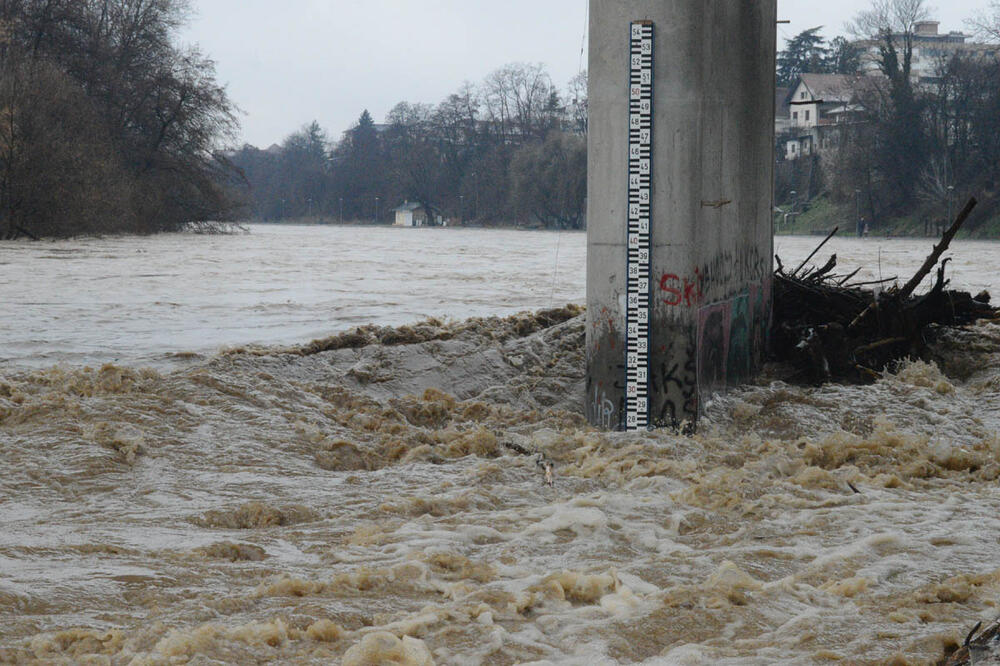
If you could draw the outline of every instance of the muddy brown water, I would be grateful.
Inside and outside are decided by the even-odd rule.
[[[699,434],[599,432],[583,422],[583,318],[574,306],[540,316],[508,313],[582,299],[583,235],[500,232],[408,234],[405,246],[386,249],[407,279],[388,284],[379,264],[369,293],[365,282],[342,286],[344,303],[364,303],[363,320],[339,320],[329,288],[365,267],[324,258],[388,241],[355,236],[360,230],[267,228],[245,237],[186,237],[0,245],[1,290],[7,305],[0,396],[0,663],[83,664],[684,664],[937,663],[976,622],[1000,616],[1000,372],[1000,326],[988,323],[942,336],[934,363],[906,363],[872,386],[795,388],[768,377],[713,401]],[[883,271],[919,264],[927,243],[847,239],[837,250],[843,264],[881,254]],[[1000,247],[986,243],[955,246],[956,259],[973,247],[976,261],[956,268],[956,286],[993,289]],[[483,278],[445,280],[426,255],[461,247],[461,274]],[[188,277],[167,308],[169,280],[151,277],[170,265]],[[805,257],[814,241],[778,238],[778,253]],[[534,458],[511,448],[544,454],[556,467],[551,488]],[[102,274],[122,289],[114,296],[88,284]],[[557,248],[565,261],[553,288],[552,259]],[[356,241],[350,249],[316,249],[345,238]],[[322,286],[306,297],[305,273]],[[81,283],[73,298],[58,286]],[[351,325],[373,322],[357,336]]]

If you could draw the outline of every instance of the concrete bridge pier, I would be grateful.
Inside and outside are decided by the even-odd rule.
[[[630,23],[651,20],[654,29],[650,239],[648,406],[650,425],[671,426],[694,422],[710,394],[747,380],[760,366],[767,341],[771,307],[774,87],[776,0],[590,0],[587,323],[587,412],[591,423],[616,430],[625,426],[626,299],[628,192]]]

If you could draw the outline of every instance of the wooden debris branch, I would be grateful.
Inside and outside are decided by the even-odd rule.
[[[991,664],[1000,664],[1000,621],[995,622],[985,630],[976,635],[982,625],[981,620],[972,629],[966,637],[963,645],[950,655],[945,663],[948,666],[987,666]]]
[[[791,274],[793,276],[797,275],[798,273],[828,241],[836,235],[839,230],[839,226],[836,226],[830,233],[806,258]]]
[[[970,198],[967,203],[951,226],[944,232],[941,242],[936,245],[919,270],[914,275],[898,292],[899,299],[905,299],[911,295],[916,288],[923,280],[940,258],[941,254],[946,251],[955,235],[977,203],[976,198]],[[872,301],[871,305],[859,314],[851,324],[852,328],[856,326],[870,313],[879,307],[877,299]]]
[[[843,286],[847,282],[857,275],[857,273],[861,271],[861,267],[859,267],[836,283],[839,286]]]
[[[502,440],[499,442],[504,447],[522,456],[533,456],[537,467],[543,471],[544,475],[544,483],[550,487],[554,486],[554,472],[555,468],[554,463],[547,458],[544,453],[531,450],[515,442]]]
[[[16,240],[22,235],[27,237],[34,241],[39,241],[40,238],[20,225],[13,225],[13,231],[6,240]]]
[[[902,287],[890,287],[877,292],[863,287],[893,283],[895,279],[851,283],[857,269],[846,276],[833,275],[837,260],[835,254],[820,268],[806,268],[808,263],[836,232],[831,233],[793,272],[787,274],[779,258],[774,283],[774,327],[771,346],[773,359],[792,363],[801,379],[816,382],[830,381],[867,382],[880,378],[882,370],[894,362],[909,357],[926,356],[925,329],[932,324],[955,326],[997,316],[985,292],[975,297],[966,292],[946,290],[945,270],[948,260],[940,258],[977,203],[971,198],[919,269]],[[927,294],[915,297],[912,293],[936,265],[938,269],[934,284]]]
[[[934,247],[933,251],[927,258],[924,263],[914,276],[900,289],[900,297],[905,298],[910,296],[917,287],[937,263],[942,255],[946,250],[962,225],[977,204],[975,197],[970,198],[954,222],[944,233],[940,242]]]

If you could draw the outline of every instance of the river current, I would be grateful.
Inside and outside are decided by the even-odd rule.
[[[84,664],[812,664],[935,664],[976,624],[1000,616],[1000,326],[985,322],[940,336],[931,362],[907,362],[870,386],[791,387],[770,376],[713,400],[699,433],[606,433],[583,421],[583,315],[584,285],[585,235],[513,231],[251,226],[251,234],[0,243],[0,470],[0,663]],[[837,238],[817,258],[836,252],[844,273],[864,264],[856,279],[908,278],[930,250],[932,241]],[[975,292],[1000,288],[1000,243],[955,242],[950,252],[953,286]],[[821,239],[779,237],[774,244],[785,265],[797,265]]]

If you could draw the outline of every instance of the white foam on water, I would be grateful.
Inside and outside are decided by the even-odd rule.
[[[195,290],[181,307],[143,303],[118,274],[136,263],[124,256],[107,283],[123,282],[122,300],[77,304],[76,324],[56,323],[50,348],[29,333],[0,377],[0,663],[165,663],[170,660],[336,664],[347,656],[381,654],[416,663],[657,664],[759,664],[935,662],[980,619],[992,619],[1000,589],[996,534],[1000,534],[1000,370],[1000,327],[987,323],[940,342],[935,363],[912,363],[870,386],[795,387],[776,382],[746,387],[713,400],[699,434],[599,432],[582,420],[584,324],[578,310],[567,310],[550,326],[530,317],[382,330],[387,343],[354,348],[336,336],[310,348],[297,326],[315,326],[325,335],[342,329],[338,311],[383,324],[413,321],[398,281],[385,276],[367,296],[318,250],[305,259],[317,282],[291,300],[289,284],[242,284],[230,304],[213,301],[208,289]],[[293,345],[283,349],[243,349],[171,360],[155,371],[137,369],[135,361],[157,357],[171,328],[226,315],[253,338]],[[273,256],[263,255],[257,239],[214,239],[174,273],[229,270],[229,259],[270,261],[259,283],[287,270],[305,231],[268,230]],[[42,368],[52,357],[101,359],[109,351],[62,330],[105,320],[134,296],[126,328],[150,328],[121,348],[122,362],[88,370],[69,364]],[[461,308],[494,312],[533,306],[532,292],[515,281],[545,263],[529,257],[497,278],[464,282]],[[102,262],[90,253],[162,242],[166,262],[192,250],[188,238],[88,240],[78,264],[38,270],[42,284],[60,270],[92,271]],[[416,284],[432,267],[427,244],[473,243],[472,232],[462,237],[433,236],[409,249]],[[43,262],[32,245],[14,244],[20,266]],[[219,329],[202,340],[209,347],[246,342]],[[512,237],[511,248],[527,255],[543,235]],[[283,317],[300,317],[287,339],[269,339]],[[28,328],[61,313],[40,307],[21,322]],[[883,259],[907,264],[918,252],[914,243]],[[555,485],[548,487],[535,453],[554,463]],[[362,272],[349,247],[340,249],[345,271]],[[460,274],[482,278],[482,265],[461,265]],[[345,294],[341,303],[323,290],[334,281]],[[429,289],[416,300],[441,303],[441,295]],[[975,245],[989,266],[997,250]],[[836,251],[849,263],[853,242]],[[308,280],[305,271],[281,279]],[[319,230],[326,241],[342,232]]]

